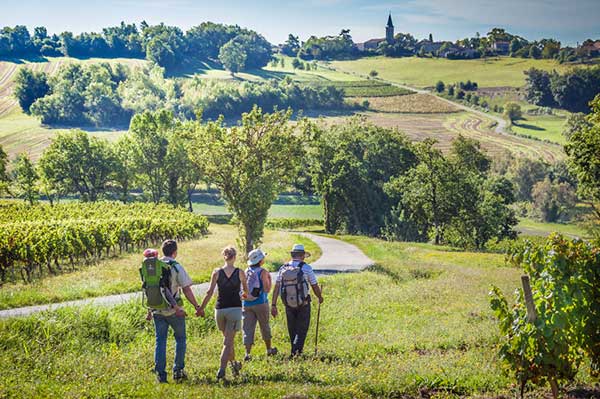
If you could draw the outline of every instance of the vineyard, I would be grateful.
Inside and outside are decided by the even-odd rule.
[[[318,87],[331,86],[339,89],[343,89],[346,97],[379,97],[402,96],[415,93],[413,91],[398,87],[384,82],[373,80],[361,80],[357,81],[315,81],[310,83],[310,86]]]
[[[45,273],[56,274],[68,268],[74,269],[78,265],[87,264],[118,253],[133,251],[158,243],[167,238],[180,239],[191,239],[207,233],[208,223],[207,218],[165,205],[137,204],[127,205],[104,202],[91,204],[88,203],[28,206],[16,203],[5,202],[0,204],[0,219],[4,221],[0,225],[0,277],[3,282],[8,279],[15,280],[19,274],[23,281],[30,282],[36,277],[41,278]]]

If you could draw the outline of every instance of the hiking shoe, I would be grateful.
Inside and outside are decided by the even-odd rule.
[[[218,371],[216,376],[217,380],[226,378],[225,377],[225,369],[221,368]]]
[[[238,377],[242,368],[242,363],[237,361],[231,361],[230,364],[232,372],[232,374],[234,377]]]
[[[276,347],[274,347],[268,350],[267,351],[267,356],[272,356],[277,355],[278,351]]]
[[[156,376],[157,382],[163,384],[168,382],[167,380],[167,376],[165,375],[161,375],[158,373],[156,373]]]
[[[252,360],[252,356],[250,354],[246,354],[244,358],[244,361],[247,362]]]
[[[188,379],[188,376],[183,369],[181,370],[174,371],[173,378],[173,379],[176,383],[180,383],[183,381]]]

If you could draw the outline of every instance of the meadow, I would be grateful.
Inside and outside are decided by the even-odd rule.
[[[210,308],[206,319],[190,318],[188,322],[188,352],[186,362],[190,380],[181,384],[157,385],[152,374],[153,328],[144,318],[145,311],[137,301],[110,308],[62,309],[54,312],[0,321],[0,363],[12,366],[0,368],[0,397],[143,397],[152,395],[162,397],[317,397],[322,398],[345,397],[514,397],[517,393],[513,378],[504,374],[496,351],[499,338],[496,323],[488,304],[489,284],[495,284],[508,293],[519,285],[520,271],[505,265],[502,255],[460,252],[448,248],[412,243],[390,243],[362,237],[340,237],[362,249],[377,265],[362,273],[340,274],[321,278],[325,299],[322,305],[318,355],[313,355],[315,326],[313,321],[307,341],[307,353],[304,358],[291,361],[285,355],[288,345],[283,317],[273,320],[274,343],[282,353],[274,358],[265,358],[262,343],[256,343],[253,361],[245,363],[240,377],[220,384],[214,380],[222,338],[215,325]],[[181,261],[191,266],[204,257],[203,253],[186,251],[189,257]],[[592,385],[585,369],[577,378],[577,385]],[[544,397],[544,390],[534,389],[526,397]],[[236,347],[238,359],[243,354],[238,335]]]
[[[343,72],[347,72],[356,76],[365,76],[372,70],[377,71],[382,79],[393,82],[422,88],[432,87],[440,80],[446,83],[452,83],[469,80],[477,82],[480,87],[522,87],[525,83],[525,76],[523,72],[532,67],[547,70],[556,70],[560,72],[570,69],[571,65],[561,64],[553,60],[540,60],[504,57],[499,57],[471,60],[450,60],[442,58],[422,58],[414,57],[392,58],[377,56],[379,57],[367,57],[350,61],[331,61],[331,66]]]

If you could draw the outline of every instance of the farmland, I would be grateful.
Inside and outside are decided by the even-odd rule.
[[[377,70],[380,78],[397,83],[405,84],[417,87],[433,87],[438,80],[450,83],[469,80],[477,82],[480,87],[522,87],[525,83],[525,76],[523,72],[533,66],[538,69],[564,71],[572,67],[552,60],[538,60],[504,57],[498,57],[474,60],[450,60],[442,58],[425,58],[409,57],[401,58],[369,57],[351,61],[337,61],[331,62],[331,66],[339,70],[352,74],[365,76],[372,70]]]

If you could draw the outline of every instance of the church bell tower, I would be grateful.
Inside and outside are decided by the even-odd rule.
[[[394,27],[392,21],[391,12],[388,17],[388,19],[386,29],[386,39],[387,43],[391,45],[392,44],[394,43]]]

